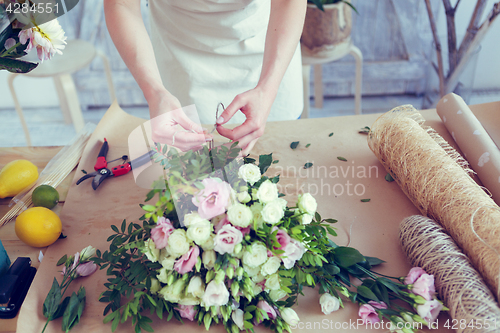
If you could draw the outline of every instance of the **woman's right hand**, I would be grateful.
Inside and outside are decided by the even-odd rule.
[[[156,142],[171,145],[183,151],[200,148],[202,144],[212,139],[211,135],[204,132],[203,128],[188,117],[182,108],[177,98],[165,90],[165,91],[155,94],[149,98],[148,103],[150,109],[152,137],[152,141]]]

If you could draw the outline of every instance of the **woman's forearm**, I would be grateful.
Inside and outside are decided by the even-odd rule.
[[[303,26],[305,16],[307,0],[271,0],[271,10],[269,24],[266,37],[263,65],[261,74],[258,85],[268,91],[276,94],[279,86],[299,42]]]
[[[107,27],[113,41],[122,58],[141,89],[148,103],[160,93],[165,93],[166,91],[162,83],[161,77],[157,66],[151,41],[147,32],[141,15],[140,0],[105,0],[104,5]]]

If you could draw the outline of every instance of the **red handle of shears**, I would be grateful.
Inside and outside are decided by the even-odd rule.
[[[114,177],[117,177],[125,174],[131,171],[131,166],[130,162],[128,162],[114,167],[111,169]]]

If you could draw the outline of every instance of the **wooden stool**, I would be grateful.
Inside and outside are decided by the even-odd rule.
[[[39,64],[37,68],[30,72],[22,75],[29,77],[53,77],[54,82],[60,103],[60,106],[66,123],[73,122],[76,131],[79,132],[84,126],[84,122],[80,105],[75,85],[71,74],[89,65],[94,58],[98,55],[102,60],[104,65],[111,102],[115,100],[115,92],[112,80],[111,72],[108,58],[102,53],[96,50],[92,44],[83,40],[69,40],[61,56],[57,54],[51,59]],[[8,85],[13,98],[16,110],[22,124],[28,146],[32,146],[28,128],[24,117],[23,112],[15,91],[13,83],[15,78],[21,74],[10,73],[8,77]]]
[[[322,64],[337,60],[349,54],[353,55],[356,61],[355,90],[355,114],[361,114],[361,98],[362,76],[362,67],[363,57],[361,51],[351,43],[345,51],[330,57],[321,58],[302,55],[304,94],[304,109],[301,118],[309,118],[310,75],[311,65],[314,65],[314,85],[315,107],[319,108],[323,108],[322,68]]]

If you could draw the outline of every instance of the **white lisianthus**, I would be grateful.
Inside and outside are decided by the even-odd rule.
[[[228,208],[227,215],[228,219],[233,225],[244,228],[248,227],[251,222],[253,218],[253,214],[250,208],[243,204],[236,203]]]
[[[265,180],[260,186],[258,190],[256,195],[258,199],[260,202],[265,204],[273,201],[277,199],[278,199],[278,189],[276,184],[271,182],[270,180]]]
[[[200,219],[192,222],[190,224],[187,231],[187,236],[189,240],[193,241],[200,246],[206,242],[210,237],[212,233],[212,224],[208,220],[204,219]]]
[[[214,306],[222,306],[227,304],[229,300],[229,293],[224,283],[217,283],[213,279],[207,286],[204,295],[202,299],[205,307]]]
[[[267,278],[265,284],[265,288],[271,290],[276,290],[280,289],[280,282],[279,277],[277,273],[276,273],[274,274],[273,274]]]
[[[288,307],[283,309],[280,312],[281,316],[286,323],[290,326],[293,327],[297,325],[300,321],[300,320],[296,312],[292,309]]]
[[[273,256],[274,257],[269,257],[266,262],[262,265],[261,272],[262,275],[265,276],[271,275],[277,272],[281,264],[281,260],[279,257]]]
[[[185,282],[181,279],[179,279],[172,284],[168,286],[163,287],[159,292],[163,297],[166,300],[173,303],[178,303],[180,300],[182,296],[183,291],[185,287]]]
[[[161,290],[161,286],[159,281],[155,278],[151,278],[151,284],[150,291],[152,294],[156,294],[157,293]]]
[[[283,218],[284,214],[284,209],[282,205],[282,203],[277,200],[276,200],[266,204],[262,210],[261,214],[264,221],[271,224],[275,224],[277,223]]]
[[[142,251],[151,262],[157,262],[159,257],[160,252],[156,247],[154,242],[150,237],[146,242],[145,240],[144,248],[141,249]]]
[[[321,296],[319,301],[321,306],[322,312],[327,315],[333,312],[338,310],[340,306],[340,300],[337,298],[329,294],[330,293],[326,293]]]
[[[258,242],[254,242],[253,244],[247,247],[245,251],[242,259],[244,264],[251,267],[256,267],[262,265],[267,259],[267,249],[262,243]]]
[[[81,250],[80,255],[80,262],[84,262],[88,261],[89,258],[95,255],[96,251],[96,249],[92,246],[90,245],[85,248]]]
[[[313,218],[313,216],[309,214],[305,213],[302,215],[301,216],[301,224],[306,225],[311,223]]]
[[[192,277],[187,287],[186,292],[196,297],[201,299],[203,296],[205,292],[205,286],[200,276],[196,276]]]
[[[157,271],[157,276],[156,276],[159,281],[166,284],[168,280],[168,274],[171,270],[170,268],[170,270],[164,267],[163,267]]]
[[[260,273],[261,269],[261,266],[252,267],[247,265],[243,265],[243,268],[244,270],[251,279],[253,277]]]
[[[62,54],[62,51],[65,47],[67,38],[62,28],[57,19],[54,19],[48,22],[40,24],[37,20],[36,16],[25,17],[17,16],[17,19],[25,24],[29,23],[33,23],[33,28],[25,29],[19,33],[19,39],[21,44],[25,44],[28,42],[26,52],[29,52],[32,48],[36,48],[38,57],[42,61],[51,59],[56,54]]]
[[[233,311],[231,315],[231,318],[236,325],[240,330],[244,330],[244,311],[240,309],[237,309]]]
[[[262,227],[264,222],[263,218],[262,217],[262,210],[264,206],[260,203],[254,203],[250,208],[253,214],[253,220],[252,227],[255,228],[255,227],[258,229]]]
[[[199,305],[201,300],[195,297],[185,296],[179,300],[178,304],[183,305]]]
[[[174,266],[175,262],[175,258],[174,258],[170,256],[163,258],[160,262],[160,263],[164,268],[168,270],[172,270]]]
[[[209,270],[213,269],[216,259],[216,254],[214,250],[207,250],[209,251],[204,251],[202,255],[202,261],[206,269],[207,268]]]
[[[303,244],[295,239],[291,239],[288,245],[283,249],[285,252],[282,258],[283,262],[285,268],[288,269],[292,268],[295,264],[296,261],[301,259],[306,250]]]
[[[289,294],[288,293],[281,289],[276,289],[278,290],[271,290],[269,293],[269,297],[275,302],[276,302],[285,297]]]
[[[238,172],[238,176],[251,185],[253,185],[258,181],[259,181],[261,177],[261,173],[259,167],[253,164],[245,164],[240,167]]]
[[[237,198],[239,202],[245,204],[251,201],[251,197],[247,190],[243,192],[239,192],[237,195]]]
[[[305,194],[299,196],[298,202],[298,206],[301,212],[313,215],[315,214],[317,207],[317,203],[314,197],[309,193],[305,193]]]
[[[190,248],[186,233],[183,229],[175,229],[169,237],[168,244],[166,248],[169,254],[175,258],[177,258],[188,252],[189,248]]]

